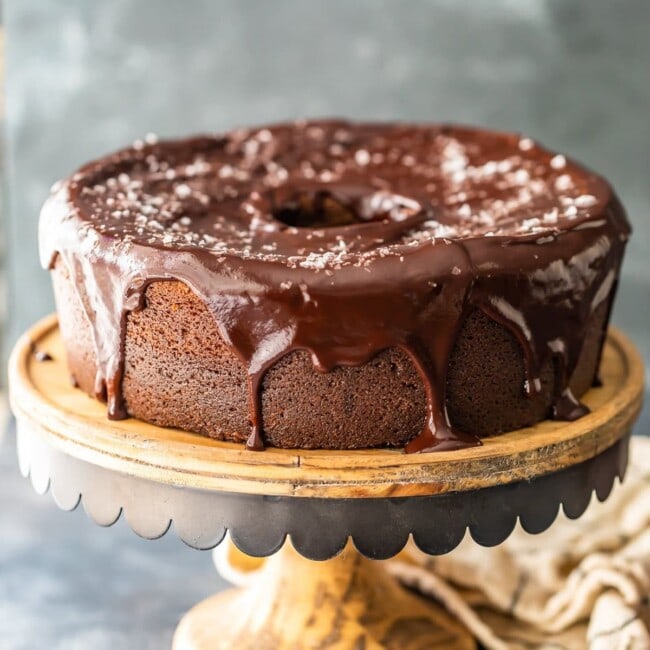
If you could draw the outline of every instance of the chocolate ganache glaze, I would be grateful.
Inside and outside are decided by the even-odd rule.
[[[146,288],[153,282],[172,279],[187,284],[207,305],[225,342],[245,364],[249,386],[251,430],[247,447],[263,449],[261,383],[266,370],[292,350],[308,350],[316,370],[326,373],[337,366],[360,366],[386,348],[401,348],[410,357],[424,384],[428,412],[422,432],[407,444],[407,452],[454,449],[481,443],[477,437],[452,428],[446,406],[446,381],[450,355],[460,327],[469,311],[477,309],[509,330],[521,345],[525,366],[525,393],[532,396],[540,390],[540,367],[552,358],[556,374],[551,416],[572,421],[587,412],[568,385],[579,358],[589,317],[614,291],[629,227],[620,202],[605,179],[521,136],[456,126],[448,126],[312,121],[238,130],[223,135],[159,142],[152,138],[87,165],[55,187],[40,216],[41,263],[52,269],[59,255],[77,288],[92,329],[96,360],[95,396],[107,400],[109,418],[127,417],[122,391],[127,314],[142,307]]]

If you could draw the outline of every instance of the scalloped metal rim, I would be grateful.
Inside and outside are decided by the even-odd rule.
[[[57,505],[64,510],[73,510],[81,503],[89,516],[99,525],[111,526],[123,515],[135,533],[147,539],[157,539],[173,528],[183,542],[196,549],[206,550],[216,547],[229,531],[233,543],[244,553],[254,556],[268,556],[280,549],[288,534],[296,551],[310,560],[324,560],[336,556],[351,537],[358,551],[370,559],[386,559],[399,553],[410,537],[422,552],[434,555],[446,554],[459,544],[468,529],[473,539],[482,546],[495,546],[510,536],[518,518],[526,531],[536,534],[545,530],[553,523],[561,505],[569,518],[577,518],[586,510],[594,491],[601,502],[607,498],[617,477],[622,480],[626,469],[629,434],[592,459],[535,479],[466,492],[427,496],[375,498],[324,498],[238,494],[178,487],[134,477],[94,465],[65,454],[52,446],[34,430],[17,422],[18,453],[22,475],[30,477],[36,492],[43,494],[50,490]]]

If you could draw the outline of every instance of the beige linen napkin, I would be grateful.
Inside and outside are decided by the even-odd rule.
[[[496,548],[482,548],[467,535],[459,547],[445,556],[433,557],[424,554],[411,544],[396,558],[381,564],[404,584],[440,602],[489,650],[650,650],[650,439],[632,438],[629,464],[624,485],[616,485],[606,503],[601,503],[594,497],[586,513],[579,520],[571,520],[560,514],[550,529],[540,535],[529,535],[518,526],[508,540]],[[228,560],[229,555],[217,549],[215,561],[222,576],[238,585],[249,583],[260,563],[255,561],[250,567],[234,566]]]
[[[467,536],[458,548],[447,555],[438,557],[427,556],[411,545],[400,557],[385,563],[390,572],[404,583],[444,603],[489,650],[541,648],[576,650],[650,650],[650,439],[634,437],[631,444],[630,461],[624,484],[615,486],[609,499],[602,504],[594,497],[586,513],[579,520],[571,520],[561,514],[551,528],[539,535],[529,535],[518,526],[503,544],[494,548],[480,547]]]

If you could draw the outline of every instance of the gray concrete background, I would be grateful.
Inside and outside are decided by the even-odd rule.
[[[355,0],[185,0],[112,0],[108,2],[36,0],[5,0],[7,87],[7,159],[10,206],[8,230],[10,317],[8,341],[53,306],[47,276],[37,265],[36,216],[52,182],[90,158],[123,145],[151,130],[165,137],[301,116],[331,116],[459,121],[524,132],[583,161],[609,177],[621,195],[635,227],[614,319],[631,334],[650,361],[650,222],[647,210],[650,203],[650,3],[646,0]],[[143,543],[122,526],[105,531],[92,526],[81,513],[62,515],[48,500],[33,496],[27,483],[18,479],[10,445],[0,455],[0,648],[151,648],[165,645],[176,618],[193,602],[220,584],[210,569],[210,556],[190,551],[171,537],[159,542]],[[647,411],[638,430],[645,434],[649,424]]]
[[[122,518],[111,528],[103,529],[94,524],[80,507],[72,513],[61,512],[55,505],[50,495],[38,496],[18,471],[12,434],[0,454],[0,650],[161,650],[169,647],[174,629],[183,614],[198,602],[226,586],[213,567],[210,553],[191,550],[170,533],[155,543],[138,538]]]

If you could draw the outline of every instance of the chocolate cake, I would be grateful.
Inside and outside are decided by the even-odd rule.
[[[624,210],[608,182],[586,168],[519,135],[455,126],[304,121],[162,143],[151,137],[87,165],[55,186],[42,212],[40,226],[41,260],[52,273],[61,331],[73,380],[83,391],[108,403],[108,418],[132,417],[262,449],[265,444],[291,448],[354,448],[405,445],[407,452],[453,449],[480,443],[480,438],[533,424],[547,418],[573,420],[588,412],[578,399],[594,382],[629,229]]]

